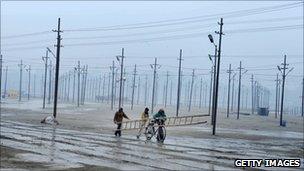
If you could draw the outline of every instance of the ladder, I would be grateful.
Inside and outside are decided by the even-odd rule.
[[[175,117],[167,117],[165,124],[166,127],[179,126],[194,125],[198,124],[202,124],[207,123],[206,119],[204,118],[207,116],[211,116],[207,114],[203,114],[205,115],[194,115]],[[123,121],[122,124],[121,130],[128,130],[139,129],[143,123],[142,120],[133,120],[129,121]],[[150,119],[146,122],[148,123],[153,119]]]

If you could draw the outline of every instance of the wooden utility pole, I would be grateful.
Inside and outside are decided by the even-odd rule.
[[[57,112],[57,106],[58,90],[58,83],[59,73],[60,59],[60,55],[61,41],[61,37],[60,33],[62,32],[60,29],[60,18],[58,18],[58,29],[52,31],[57,32],[57,41],[56,50],[57,48],[56,55],[56,64],[55,81],[55,88],[54,99],[54,103],[53,114],[54,118],[56,118]]]
[[[73,104],[75,100],[75,90],[76,76],[76,71],[74,68],[73,73],[73,87],[72,100]]]
[[[229,64],[229,70],[226,72],[229,74],[228,79],[228,91],[227,106],[227,119],[229,116],[229,114],[230,110],[229,112],[230,108],[229,110],[230,104],[230,90],[231,78],[231,74],[233,70],[231,68],[231,64]]]
[[[4,91],[4,98],[6,98],[7,90],[7,76],[8,70],[8,66],[6,66],[5,73],[5,78]],[[0,88],[1,90],[1,85]],[[2,68],[2,67],[1,66],[1,68]],[[0,82],[1,82],[1,81],[0,80]],[[0,100],[0,102],[1,102],[1,101]]]
[[[192,110],[191,109],[192,96],[193,90],[194,79],[195,75],[194,74],[195,70],[193,69],[192,73],[192,77],[190,91],[189,102],[188,111]]]
[[[243,68],[242,67],[242,63],[240,60],[240,64],[238,70],[239,68],[239,80],[238,95],[238,99],[237,114],[237,119],[239,119],[240,109],[240,104],[241,90],[241,81],[242,77],[241,79],[243,72],[242,74],[242,69],[245,69]]]
[[[231,106],[231,111],[233,112],[234,103],[235,95],[235,91],[234,93],[235,89],[235,85],[234,87],[236,72],[232,77],[232,93]]]
[[[102,97],[102,103],[103,103],[105,95],[105,84],[106,78],[106,74],[104,74],[103,79],[103,84]]]
[[[172,98],[173,86],[172,79],[170,82],[170,105],[172,105]]]
[[[112,63],[112,67],[109,68],[112,70],[112,82],[111,97],[111,110],[113,110],[114,106],[114,85],[115,81],[114,83],[115,79],[115,74],[114,76],[115,72],[114,73],[116,66],[115,68],[115,64],[113,60]]]
[[[136,69],[136,63],[134,67],[133,80],[132,91],[131,106],[131,110],[133,110],[134,100],[135,85],[137,72]]]
[[[217,111],[218,99],[218,95],[219,79],[220,64],[221,50],[222,36],[223,34],[222,29],[223,23],[223,19],[222,17],[220,23],[218,23],[220,26],[220,31],[215,33],[219,34],[219,46],[217,58],[218,58],[217,61],[217,65],[216,70],[217,68],[216,74],[217,72],[216,76],[216,80],[215,93],[215,106],[213,116],[214,116],[213,125],[213,129],[212,134],[215,135],[216,127],[216,119]]]
[[[75,70],[75,72],[76,70],[78,75],[78,79],[77,82],[78,80],[77,93],[77,107],[79,107],[80,103],[80,73],[81,75],[80,61],[78,61],[78,66],[74,68]]]
[[[52,81],[52,62],[50,59],[49,70],[49,87],[48,91],[49,89],[48,96],[48,104],[50,104],[51,99],[51,95]]]
[[[83,98],[83,106],[85,101],[86,95],[87,82],[88,72],[88,65],[85,65],[84,68],[84,89],[83,93],[84,91]]]
[[[200,80],[200,88],[199,101],[199,109],[201,109],[202,105],[202,88],[203,86],[202,81],[202,77]]]
[[[181,85],[180,86],[181,82],[181,69],[182,53],[182,49],[180,49],[179,61],[178,76],[178,80],[177,95],[177,99],[176,112],[176,116],[178,116],[179,112],[180,103],[180,99]]]
[[[138,78],[138,86],[137,84],[138,89],[136,90],[138,90],[137,95],[137,106],[139,104],[140,94],[140,89],[141,91],[140,86],[140,75]]]
[[[276,80],[276,88],[275,103],[275,118],[277,118],[278,110],[278,85],[279,79],[278,78],[278,74],[277,72],[276,78],[275,82]]]
[[[121,108],[122,102],[122,95],[123,97],[122,92],[123,76],[123,70],[124,54],[124,48],[122,48],[122,52],[121,56],[117,56],[117,60],[120,61],[121,67],[120,66],[121,71],[120,76],[120,82],[119,97],[119,103],[118,108]]]
[[[22,59],[19,65],[18,63],[19,68],[20,66],[20,70],[19,85],[19,103],[21,101],[22,95],[22,73],[23,69],[24,65],[23,67],[24,64],[22,63]],[[1,57],[2,59],[2,54]]]
[[[2,95],[2,66],[3,60],[2,62],[3,58],[2,60],[2,54],[0,54],[0,109],[1,107],[1,105],[2,101],[1,103]],[[1,113],[1,109],[0,110],[0,115]]]
[[[254,77],[252,73],[251,78],[251,113],[253,116],[254,112],[255,105],[254,90]]]
[[[304,117],[304,59],[302,58],[303,59],[302,66],[303,71],[302,72],[302,78],[303,76],[302,81],[302,90],[301,103],[302,101],[301,106],[301,116]]]
[[[280,64],[284,67],[279,67],[278,65],[278,69],[281,71],[282,75],[282,88],[281,103],[280,119],[280,126],[283,126],[283,115],[284,105],[283,107],[284,103],[284,97],[285,83],[286,75],[287,77],[288,73],[292,71],[293,69],[292,67],[286,74],[286,69],[288,69],[287,66],[290,65],[286,63],[286,55],[284,55],[284,63]]]
[[[165,107],[167,107],[167,101],[168,89],[168,85],[169,75],[169,71],[167,71],[166,78],[165,92],[165,100],[164,104],[165,102]]]
[[[101,85],[102,79],[102,75],[99,76],[98,90],[98,102],[100,102],[101,92]],[[115,102],[115,101],[114,100],[114,102]]]
[[[154,110],[155,100],[155,88],[156,84],[155,86],[156,79],[157,69],[161,66],[157,64],[157,58],[155,58],[155,60],[154,64],[152,64],[150,65],[153,70],[153,82],[152,87],[153,85],[152,90],[152,100],[151,109],[151,113],[155,112],[154,111],[153,108]]]
[[[30,90],[31,84],[30,86],[31,82],[31,66],[30,64],[26,70],[28,73],[28,101],[30,98]]]
[[[213,100],[212,94],[213,90],[212,92],[213,86],[212,87],[213,83],[212,85],[213,81],[213,78],[214,68],[212,65],[210,73],[210,79],[209,94],[209,104],[208,115],[212,114],[209,112],[211,112],[212,98]],[[212,125],[212,122],[211,123]]]
[[[145,107],[147,104],[147,89],[148,91],[147,83],[148,77],[146,74],[145,79],[145,97],[144,101]]]
[[[67,88],[68,86],[67,93],[67,100],[69,103],[70,91],[70,79],[71,73],[72,72],[68,71],[68,83]]]
[[[45,109],[46,94],[46,89],[47,75],[48,60],[49,56],[48,58],[48,50],[46,50],[46,56],[44,57],[42,57],[42,59],[45,63],[45,74],[44,78],[45,76],[44,81],[44,86],[43,101],[43,109]]]

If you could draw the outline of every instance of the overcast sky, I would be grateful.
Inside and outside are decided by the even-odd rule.
[[[256,74],[256,78],[264,85],[273,90],[275,75],[278,71],[275,67],[283,61],[283,54],[287,55],[287,62],[294,68],[288,79],[287,90],[296,95],[300,94],[301,78],[303,71],[303,4],[294,4],[298,1],[271,1],[267,2],[259,1],[249,1],[187,2],[183,1],[163,2],[159,1],[137,2],[81,2],[77,1],[60,2],[56,1],[44,2],[1,2],[1,47],[4,60],[4,66],[8,66],[17,73],[17,63],[22,59],[25,64],[31,64],[34,71],[41,72],[43,68],[41,57],[45,55],[45,47],[50,47],[55,53],[56,33],[35,34],[30,36],[18,36],[23,34],[43,32],[57,28],[57,18],[61,17],[62,41],[63,47],[61,51],[61,65],[63,70],[70,70],[80,60],[82,64],[88,64],[92,72],[108,72],[110,66],[116,55],[120,55],[121,47],[125,49],[127,71],[132,72],[134,64],[140,65],[138,69],[141,73],[150,72],[151,68],[148,65],[154,62],[154,57],[158,57],[158,61],[162,66],[159,72],[164,74],[168,70],[172,74],[177,74],[179,49],[183,49],[183,68],[195,68],[197,74],[208,74],[211,65],[207,54],[214,54],[214,48],[206,35],[212,34],[218,45],[218,36],[213,32],[219,30],[218,22],[222,16],[224,21],[223,30],[224,34],[222,42],[221,76],[223,83],[227,76],[226,71],[230,62],[235,70],[241,60],[244,68],[248,69],[248,73],[245,77],[244,84],[249,85],[250,73]],[[192,69],[184,69],[184,73],[190,75]],[[240,10],[259,9],[250,13],[248,11],[240,12]],[[79,31],[88,28],[92,31]],[[231,12],[239,12],[232,15]],[[170,20],[165,22],[158,21]]]

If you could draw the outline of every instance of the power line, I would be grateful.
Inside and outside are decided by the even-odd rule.
[[[294,7],[301,6],[300,4],[304,2],[296,2],[298,3],[293,3],[275,6],[258,8],[254,9],[237,11],[218,14],[199,16],[185,18],[166,20],[151,22],[147,22],[131,24],[121,25],[116,25],[104,27],[87,28],[77,29],[69,29],[63,30],[67,32],[88,31],[111,31],[116,30],[135,29],[151,27],[158,27],[163,26],[176,25],[194,22],[198,22],[208,20],[212,20],[216,18],[218,18],[218,16],[225,16],[225,18],[234,17],[239,17],[249,15],[259,14],[267,12],[271,12],[279,10],[289,9]],[[169,23],[172,22],[174,23]]]
[[[36,32],[24,34],[14,35],[0,37],[3,39],[16,38],[23,37],[32,36],[36,36],[45,34],[49,34],[53,32],[51,31],[39,31],[41,32]]]
[[[198,35],[202,35],[207,33],[209,32],[204,32],[199,33],[194,33],[178,35],[170,36],[159,37],[155,38],[145,39],[137,39],[131,40],[117,41],[101,42],[83,43],[67,44],[64,46],[76,46],[95,45],[105,45],[123,43],[142,42],[166,40],[175,39],[180,39],[192,37],[197,37]],[[268,29],[268,31],[270,31],[269,29],[276,30],[281,29],[290,29],[299,28],[303,28],[303,25],[288,25],[290,26],[272,27],[268,27],[249,29],[237,30],[225,31],[228,33],[238,33],[246,31],[251,31],[249,32],[258,31],[265,31],[265,29]]]
[[[203,32],[199,33],[193,33],[177,35],[159,37],[147,39],[138,39],[128,40],[118,41],[100,42],[82,43],[66,44],[65,47],[68,46],[83,46],[102,45],[106,45],[121,44],[132,43],[149,42],[167,40],[182,39],[195,37],[196,39],[200,35],[206,34],[209,32]],[[303,28],[303,25],[289,25],[287,26],[275,27],[271,27],[255,28],[251,29],[231,30],[227,30],[226,33],[232,33],[234,34],[239,33],[254,32],[269,31],[286,30]],[[20,50],[25,50],[43,48],[46,46],[33,46],[31,47],[21,47],[15,48],[3,49],[3,51]]]

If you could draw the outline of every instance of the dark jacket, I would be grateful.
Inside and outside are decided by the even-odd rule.
[[[154,115],[153,118],[156,119],[161,119],[166,120],[166,116],[164,111],[160,111]]]
[[[125,118],[129,119],[124,112],[120,112],[118,110],[115,114],[114,119],[114,123],[118,123],[116,122],[121,123],[123,119],[124,118]]]

